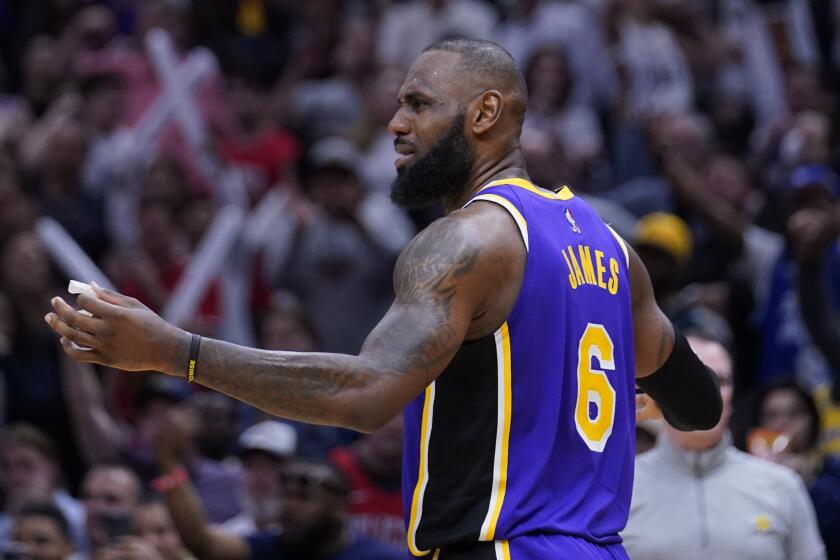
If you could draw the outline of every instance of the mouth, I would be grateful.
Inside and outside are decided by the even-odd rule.
[[[396,159],[394,163],[395,167],[395,168],[399,168],[405,165],[409,160],[413,158],[413,153],[411,154],[402,155]]]
[[[395,161],[395,167],[398,168],[406,164],[405,163],[413,157],[415,153],[415,149],[411,145],[406,142],[400,141],[399,140],[394,142],[395,150],[399,156]]]

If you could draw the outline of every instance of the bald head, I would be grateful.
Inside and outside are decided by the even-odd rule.
[[[494,89],[500,91],[506,98],[506,105],[520,123],[524,120],[527,95],[525,79],[511,54],[501,46],[491,41],[475,39],[448,39],[430,45],[422,52],[451,52],[459,54],[459,80],[464,80],[474,89],[485,90]]]

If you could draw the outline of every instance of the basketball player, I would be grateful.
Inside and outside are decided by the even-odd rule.
[[[392,199],[400,205],[418,208],[439,200],[448,213],[419,234],[401,254],[394,271],[395,302],[356,355],[261,351],[194,336],[166,323],[136,300],[102,289],[77,301],[96,318],[86,317],[57,297],[47,319],[71,357],[127,370],[153,370],[185,378],[190,363],[196,381],[282,417],[372,432],[405,409],[404,500],[410,554],[431,559],[547,559],[626,558],[618,534],[627,520],[632,483],[636,383],[658,403],[668,421],[682,429],[709,429],[719,421],[722,401],[714,376],[697,358],[656,305],[646,271],[634,251],[567,188],[552,193],[529,182],[518,143],[527,99],[522,77],[509,53],[491,42],[452,39],[429,47],[415,60],[399,93],[400,106],[390,125],[399,157]],[[71,343],[91,348],[79,351]]]

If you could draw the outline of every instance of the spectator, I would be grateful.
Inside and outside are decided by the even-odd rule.
[[[24,557],[36,560],[72,560],[79,557],[73,554],[74,548],[68,523],[61,510],[54,504],[50,502],[34,502],[24,506],[15,516],[12,533],[14,541],[22,547],[21,551]]]
[[[799,474],[808,487],[814,506],[822,537],[826,545],[829,560],[840,558],[840,459],[836,456],[821,457],[817,448],[819,429],[819,419],[816,405],[812,397],[794,382],[787,380],[779,380],[762,391],[757,400],[755,423],[757,428],[751,432],[748,444],[751,453],[789,467]]]
[[[628,124],[615,131],[613,162],[613,181],[618,184],[611,190],[606,195],[639,217],[655,211],[675,212],[676,200],[671,191],[671,179],[666,166],[659,167],[654,161],[659,155],[664,153],[681,162],[696,173],[700,173],[704,170],[713,149],[714,140],[710,124],[703,115],[695,113],[678,113],[651,120],[647,127],[641,128]],[[669,163],[669,159],[662,158],[663,163]]]
[[[309,153],[311,169],[304,179],[304,184],[316,208],[311,220],[301,222],[281,281],[300,297],[312,319],[324,351],[355,352],[360,349],[367,327],[373,327],[392,300],[391,269],[398,253],[411,237],[412,228],[405,215],[379,194],[367,191],[361,183],[357,170],[359,155],[348,141],[332,138],[316,144]]]
[[[676,215],[656,212],[643,217],[637,224],[633,244],[649,273],[657,302],[661,309],[672,318],[682,305],[678,300],[679,289],[683,286],[683,280],[693,249],[693,237],[686,223]]]
[[[28,503],[51,503],[58,509],[62,518],[63,532],[78,547],[84,545],[85,519],[84,507],[62,487],[62,476],[55,446],[46,435],[30,425],[20,423],[5,426],[0,444],[0,477],[4,499],[4,510],[0,517],[0,543],[8,541],[13,517],[22,515]]]
[[[541,129],[554,136],[559,143],[569,167],[567,182],[584,187],[589,172],[596,159],[601,155],[603,140],[597,115],[590,107],[573,101],[572,96],[575,84],[566,54],[562,50],[552,47],[544,47],[534,51],[528,60],[524,73],[528,90],[528,110],[523,128]]]
[[[87,546],[81,551],[95,555],[102,549],[111,546],[115,540],[129,532],[131,514],[140,501],[142,487],[136,474],[127,467],[117,464],[102,464],[91,467],[82,482],[82,497],[86,512]]]
[[[829,267],[831,253],[836,250],[840,228],[840,201],[833,204],[823,204],[806,211],[801,211],[792,216],[788,225],[788,234],[797,263],[797,293],[803,321],[810,337],[826,362],[831,375],[813,387],[811,393],[817,404],[820,416],[822,436],[822,450],[824,454],[840,456],[840,337],[840,313],[837,309],[836,301],[832,300]]]
[[[653,0],[613,0],[611,4],[612,13],[609,19],[610,30],[608,34],[614,42],[614,56],[624,94],[620,111],[628,118],[632,120],[672,113],[684,113],[691,109],[694,99],[694,86],[690,69],[680,46],[671,30],[655,18]]]
[[[68,404],[62,390],[62,363],[59,357],[60,349],[44,328],[43,315],[48,309],[50,298],[57,294],[54,277],[48,256],[39,239],[31,231],[16,233],[0,250],[0,286],[11,302],[11,352],[0,356],[0,371],[4,377],[6,393],[6,422],[28,422],[48,435],[57,447],[61,468],[72,488],[76,486],[83,472],[82,459],[76,446],[68,411]]]
[[[143,502],[134,509],[132,523],[137,536],[155,548],[162,560],[194,560],[182,543],[166,506],[158,499],[154,499]]]
[[[203,420],[196,442],[201,456],[214,461],[222,462],[233,454],[237,438],[238,420],[237,402],[222,394],[214,392],[198,392],[191,395],[185,403]]]
[[[363,153],[359,169],[365,183],[373,190],[387,195],[396,176],[394,165],[394,152],[393,137],[386,129],[398,106],[398,96],[405,72],[402,67],[395,65],[382,67],[374,79],[370,94],[365,97],[366,114],[355,133],[357,142]]]
[[[266,84],[260,82],[258,78],[245,75],[234,75],[227,80],[227,95],[234,115],[235,127],[232,133],[220,141],[220,152],[228,161],[253,166],[261,176],[261,184],[266,187],[283,178],[300,156],[300,148],[296,138],[270,120],[264,110],[269,101],[269,93]]]
[[[238,490],[242,483],[243,471],[234,463],[227,460],[233,450],[233,445],[236,441],[237,419],[237,404],[227,396],[213,392],[202,392],[191,395],[183,404],[197,417],[201,419],[201,425],[186,458],[187,468],[201,498],[209,519],[215,523],[223,523],[236,517],[242,510],[241,498]]]
[[[249,427],[239,436],[240,457],[242,464],[242,490],[243,511],[236,517],[226,522],[223,526],[226,531],[242,536],[256,532],[277,530],[279,513],[282,506],[279,495],[277,472],[296,452],[297,435],[293,427],[286,423],[273,420],[266,420]]]
[[[319,346],[318,338],[313,325],[299,300],[289,292],[279,291],[274,294],[260,324],[260,347],[269,350],[282,350],[303,352],[316,351]],[[297,431],[296,444],[297,454],[304,457],[324,458],[330,450],[337,446],[349,444],[357,437],[357,433],[350,430],[325,426],[320,426],[288,421]]]
[[[348,529],[347,511],[348,490],[346,483],[334,468],[327,464],[299,460],[286,464],[281,471],[278,497],[284,505],[277,520],[284,530],[281,534],[270,532],[258,532],[242,537],[209,524],[183,466],[184,453],[194,426],[184,421],[173,424],[158,450],[159,465],[162,474],[153,485],[162,491],[179,533],[186,545],[197,557],[208,560],[250,560],[305,557],[322,560],[383,560],[402,558],[404,553],[391,550],[364,538],[355,536]]]
[[[533,57],[536,50],[549,44],[553,49],[561,49],[568,54],[569,62],[568,69],[575,86],[570,93],[571,101],[575,104],[601,109],[611,108],[614,102],[616,83],[614,69],[610,62],[597,10],[583,2],[571,2],[560,0],[523,0],[513,3],[510,16],[500,24],[493,38],[505,47],[524,69],[528,59]]]
[[[676,157],[669,160],[670,173],[674,180],[673,184],[680,197],[708,226],[712,232],[740,254],[738,267],[750,286],[756,309],[755,325],[760,331],[762,343],[760,371],[760,380],[766,382],[776,376],[793,371],[807,378],[803,380],[808,387],[826,382],[826,366],[810,343],[801,320],[795,294],[795,266],[790,250],[790,238],[767,230],[751,222],[743,210],[721,198],[709,198],[695,174]],[[827,208],[834,208],[840,188],[836,174],[829,168],[822,166],[802,166],[790,175],[783,203],[790,211],[786,213],[790,224],[812,212],[820,212]],[[840,287],[840,279],[836,278],[840,244],[835,243],[824,255],[825,274],[829,276],[828,286]]]
[[[125,102],[125,86],[120,75],[115,73],[101,73],[85,76],[80,83],[80,91],[83,101],[84,124],[89,128],[90,144],[85,164],[83,182],[88,189],[96,193],[103,194],[113,187],[109,182],[115,179],[114,174],[119,171],[112,167],[115,162],[114,154],[107,152],[119,149],[115,142],[120,132]]]
[[[64,74],[63,57],[58,42],[47,35],[39,35],[30,41],[23,59],[23,95],[27,100],[33,113],[38,116],[43,115],[62,92],[66,75]]]
[[[654,450],[638,456],[630,515],[627,527],[622,534],[626,550],[634,560],[661,558],[785,558],[810,559],[825,558],[825,550],[819,535],[812,505],[802,481],[790,470],[750,456],[733,448],[727,427],[732,411],[732,361],[724,347],[715,341],[689,336],[690,346],[717,375],[724,404],[723,415],[717,427],[707,431],[681,432],[666,424]]]
[[[341,34],[332,56],[336,75],[326,79],[306,80],[294,88],[290,101],[295,121],[305,140],[312,143],[330,136],[345,136],[358,124],[363,115],[364,99],[375,73],[375,56],[374,27],[372,22],[356,18],[350,18],[343,24]]]
[[[82,189],[83,167],[88,146],[87,133],[80,124],[72,120],[67,120],[59,125],[48,135],[43,151],[35,162],[38,184],[39,182],[40,213],[53,218],[62,225],[87,254],[96,260],[102,255],[107,244],[104,220],[104,204],[99,196],[88,193]]]
[[[18,176],[13,166],[0,168],[0,196],[4,202],[0,207],[0,246],[16,234],[31,230],[35,223],[37,215],[35,204],[22,187]]]
[[[139,475],[144,484],[148,484],[157,474],[155,452],[158,440],[166,435],[169,428],[167,418],[174,409],[185,408],[195,414],[207,413],[212,401],[222,410],[206,414],[206,421],[218,425],[219,420],[210,417],[221,412],[231,426],[236,425],[231,419],[234,413],[231,403],[222,394],[205,397],[196,395],[185,402],[185,384],[166,379],[150,378],[140,388],[135,398],[136,412],[134,433],[129,445],[123,452],[123,456]],[[236,466],[200,454],[198,432],[195,439],[190,441],[189,449],[185,451],[185,460],[211,522],[221,523],[233,518],[241,512],[241,506],[238,493],[241,474]]]
[[[412,0],[408,2],[391,4],[383,14],[379,29],[378,58],[383,62],[407,65],[427,46],[441,39],[452,37],[463,37],[481,39],[491,39],[497,18],[490,6],[476,0]]]
[[[117,454],[139,478],[144,487],[156,475],[154,451],[154,444],[160,433],[166,430],[165,418],[170,411],[186,398],[183,384],[177,381],[146,376],[136,382],[131,392],[131,387],[126,387],[130,392],[130,405],[125,414],[131,425]]]
[[[380,430],[362,437],[350,446],[336,448],[330,454],[329,459],[343,474],[349,484],[350,493],[349,504],[349,523],[355,532],[396,548],[404,546],[406,536],[400,488],[403,440],[403,420],[401,415],[393,419]]]

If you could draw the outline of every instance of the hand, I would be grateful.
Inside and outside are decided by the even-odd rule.
[[[164,470],[169,470],[175,466],[184,463],[188,452],[199,430],[199,420],[195,412],[188,408],[182,407],[176,407],[168,411],[163,424],[166,428],[159,431],[153,443],[160,467]]]
[[[115,544],[106,547],[96,554],[96,560],[163,560],[163,558],[155,547],[147,541],[138,537],[123,537]]]
[[[138,371],[153,370],[175,376],[183,376],[189,352],[190,335],[165,321],[137,300],[92,284],[96,295],[80,294],[76,302],[94,317],[86,316],[69,305],[60,297],[52,298],[53,311],[45,316],[45,320],[52,329],[61,336],[60,341],[65,352],[72,358],[81,362],[97,363],[128,371]],[[84,349],[77,348],[74,343]]]
[[[652,398],[646,394],[642,393],[640,394],[636,394],[636,421],[639,422],[649,420],[662,419],[663,417],[661,411]]]

